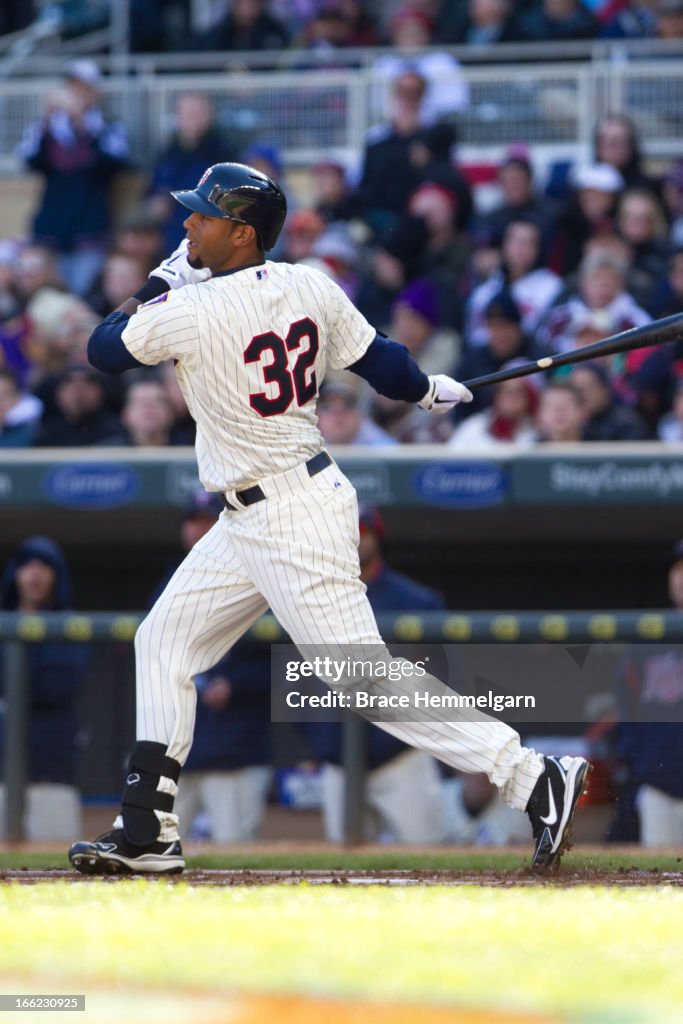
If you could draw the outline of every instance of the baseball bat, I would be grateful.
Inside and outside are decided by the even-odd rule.
[[[538,360],[461,382],[471,390],[567,365],[573,364],[603,356],[624,352],[639,348],[650,347],[672,341],[683,340],[683,313],[679,313],[619,333],[577,349],[544,357]]]

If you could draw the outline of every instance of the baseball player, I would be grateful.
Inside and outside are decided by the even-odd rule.
[[[201,482],[207,490],[222,493],[226,508],[215,525],[190,551],[136,633],[137,732],[119,814],[111,830],[93,842],[75,842],[68,855],[81,873],[171,873],[185,868],[173,804],[180,772],[192,742],[196,697],[193,677],[215,664],[269,606],[297,646],[334,644],[385,650],[359,574],[356,491],[324,448],[316,423],[315,398],[327,368],[352,370],[389,398],[417,403],[429,413],[444,413],[473,396],[463,385],[444,375],[425,376],[404,347],[376,333],[334,282],[313,268],[267,261],[264,254],[274,247],[286,216],[286,198],[278,186],[261,172],[234,162],[208,167],[195,189],[171,193],[188,211],[185,241],[151,275],[147,284],[97,327],[89,342],[88,357],[95,367],[111,374],[173,358],[180,387],[197,425],[196,451]],[[497,719],[470,721],[460,712],[450,721],[445,713],[422,722],[388,721],[381,728],[463,772],[485,772],[511,806],[528,811],[535,839],[534,866],[547,867],[558,864],[589,765],[582,757],[549,758],[521,746],[518,734]],[[383,679],[375,684],[386,696],[402,686]]]

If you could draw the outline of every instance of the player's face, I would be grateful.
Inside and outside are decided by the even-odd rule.
[[[237,222],[217,217],[208,217],[194,211],[183,223],[188,239],[188,263],[196,269],[207,268],[214,272],[231,269],[241,261],[246,262],[243,246],[236,246],[235,237],[243,226]]]

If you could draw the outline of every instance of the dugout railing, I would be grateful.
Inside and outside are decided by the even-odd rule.
[[[385,614],[378,616],[378,625],[386,643],[485,644],[621,644],[651,642],[683,643],[683,612],[669,610],[641,611],[609,611],[452,613],[448,612]],[[0,705],[0,714],[4,714],[5,745],[3,771],[6,792],[4,834],[10,843],[24,840],[24,817],[27,780],[27,731],[30,696],[25,653],[26,645],[59,639],[75,643],[131,642],[145,613],[49,613],[30,615],[0,611],[0,648],[3,660],[4,698]],[[345,778],[345,842],[355,845],[363,842],[364,796],[366,771],[364,719],[350,714],[344,722],[343,754]],[[287,634],[270,614],[258,619],[247,635],[253,640],[266,644],[287,643]]]

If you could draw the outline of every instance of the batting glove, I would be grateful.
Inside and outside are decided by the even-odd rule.
[[[197,284],[207,280],[211,277],[211,272],[208,268],[196,269],[190,266],[187,259],[188,240],[184,239],[175,251],[150,273],[148,277],[156,277],[165,280],[171,289],[177,289],[188,284]]]
[[[436,413],[444,413],[449,411],[461,402],[468,403],[473,400],[473,395],[463,384],[443,374],[429,376],[430,387],[425,395],[417,404],[426,411]]]

